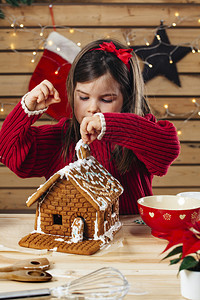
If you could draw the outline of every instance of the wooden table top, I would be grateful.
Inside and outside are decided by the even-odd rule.
[[[166,241],[155,238],[151,234],[150,228],[145,225],[137,224],[135,221],[141,218],[138,216],[124,216],[120,218],[123,225],[122,229],[116,234],[112,243],[106,248],[91,256],[68,254],[49,251],[24,248],[17,245],[20,238],[33,231],[35,214],[0,214],[0,267],[8,266],[18,260],[41,257],[47,257],[51,264],[51,268],[48,272],[52,274],[53,280],[49,282],[41,283],[27,283],[5,280],[0,279],[0,292],[17,291],[30,290],[57,287],[102,267],[114,267],[121,271],[128,281],[130,285],[130,289],[128,295],[123,299],[128,300],[136,299],[134,300],[179,300],[184,299],[180,293],[179,279],[177,276],[178,265],[170,266],[168,260],[161,261],[163,256],[160,254],[164,249],[166,245]],[[134,295],[139,292],[141,295]]]

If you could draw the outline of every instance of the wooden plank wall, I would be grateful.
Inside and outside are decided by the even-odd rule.
[[[53,5],[54,18],[57,32],[77,43],[80,42],[82,46],[95,39],[108,36],[126,42],[127,37],[131,38],[131,45],[145,45],[145,39],[152,43],[156,27],[160,24],[160,20],[164,20],[164,24],[169,26],[167,33],[171,43],[176,45],[193,43],[195,47],[200,47],[200,0],[189,1],[185,0],[136,0],[130,0],[125,2],[117,0],[98,1],[77,1],[69,2],[65,0]],[[161,178],[155,177],[153,184],[154,194],[175,194],[182,191],[200,191],[200,118],[197,111],[189,121],[185,121],[197,107],[191,100],[195,99],[200,104],[200,53],[190,53],[177,63],[178,71],[182,86],[179,87],[163,77],[158,76],[146,84],[146,90],[151,106],[157,117],[161,119],[166,115],[164,105],[168,103],[169,111],[173,113],[172,116],[166,116],[183,132],[180,136],[181,146],[181,153],[178,159],[174,162],[167,175]],[[53,29],[48,3],[36,1],[31,7],[23,6],[16,9],[5,4],[1,6],[6,18],[0,21],[0,102],[5,110],[0,112],[0,127],[7,114],[27,91],[29,81],[36,65],[43,53],[44,40]],[[1,164],[0,169],[0,212],[10,211],[21,212],[26,210],[25,201],[44,180],[44,178],[26,179],[17,178],[9,169]],[[37,124],[51,122],[50,118],[46,115]],[[34,63],[30,63],[33,56],[33,51],[37,52]],[[11,26],[13,21],[16,25],[15,31]],[[170,25],[174,22],[178,22],[175,28]],[[45,35],[40,37],[41,29]],[[178,11],[179,17],[174,16]],[[24,24],[23,29],[18,25]]]

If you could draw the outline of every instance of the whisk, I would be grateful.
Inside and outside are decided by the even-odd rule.
[[[45,297],[49,296],[60,299],[87,300],[105,299],[110,300],[122,300],[127,293],[129,289],[129,283],[120,271],[114,268],[110,267],[104,267],[70,282],[68,284],[53,288],[47,289],[43,289],[28,291],[16,292],[0,293],[0,299],[21,299],[29,297]]]

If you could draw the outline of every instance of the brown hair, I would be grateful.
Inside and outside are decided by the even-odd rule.
[[[74,115],[74,92],[77,82],[85,82],[93,80],[109,72],[114,79],[119,83],[121,92],[123,96],[123,103],[122,112],[133,113],[142,116],[150,112],[150,109],[147,102],[144,97],[144,87],[143,80],[136,55],[132,51],[132,57],[129,61],[130,67],[130,71],[127,67],[115,54],[108,52],[94,49],[104,42],[110,42],[111,40],[105,39],[91,42],[80,51],[76,57],[70,69],[67,81],[67,87],[68,99],[72,109],[73,114],[71,119],[66,122],[69,122],[67,132],[63,136],[63,148],[64,160],[69,153],[71,143],[77,143],[80,138],[80,126]],[[116,145],[115,149],[113,153],[113,157],[116,161],[117,167],[121,173],[125,173],[129,168],[133,159],[135,156],[133,152],[129,149]],[[124,45],[117,41],[112,40],[112,41],[117,49],[127,49]]]

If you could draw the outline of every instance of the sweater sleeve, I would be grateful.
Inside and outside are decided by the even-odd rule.
[[[102,140],[109,141],[132,150],[138,158],[138,159],[144,163],[150,173],[160,176],[165,175],[172,162],[178,157],[180,150],[180,144],[177,135],[176,129],[171,122],[164,120],[156,121],[155,117],[151,114],[148,114],[144,117],[129,113],[104,113],[106,124],[106,131]]]
[[[9,115],[8,115],[3,124],[0,133],[0,161],[4,164],[20,177],[24,178],[29,177],[39,177],[46,176],[50,167],[52,156],[60,150],[61,134],[60,126],[51,125],[33,126],[31,125],[38,120],[41,115],[35,115],[29,116],[23,111],[20,101]]]

